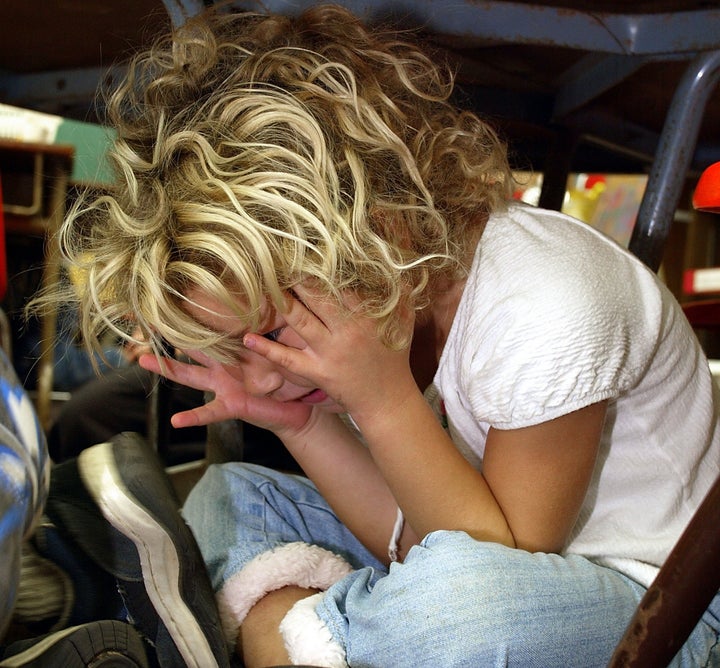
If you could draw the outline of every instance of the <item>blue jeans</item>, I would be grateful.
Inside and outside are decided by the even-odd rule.
[[[605,666],[646,589],[620,573],[598,565],[582,557],[527,552],[475,540],[461,532],[438,531],[427,535],[421,544],[411,549],[403,563],[392,564],[388,572],[342,525],[309,480],[250,465],[234,463],[210,467],[187,500],[184,513],[195,534],[209,568],[214,587],[218,592],[250,561],[277,547],[296,542],[315,544],[342,556],[354,570],[330,586],[314,610],[346,654],[348,665],[402,668],[406,666],[500,666],[577,667]],[[690,667],[720,665],[720,600],[717,596],[673,665]]]

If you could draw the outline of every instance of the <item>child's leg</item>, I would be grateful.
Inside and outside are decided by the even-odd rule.
[[[322,594],[311,611],[323,623],[337,645],[346,652],[348,665],[408,667],[412,666],[575,666],[586,668],[606,665],[645,589],[618,573],[573,555],[566,558],[551,554],[532,554],[494,544],[476,542],[461,532],[438,532],[429,535],[421,546],[413,548],[403,564],[392,564],[389,575],[372,584],[369,568],[351,574]],[[713,666],[720,625],[711,610],[696,630],[677,666]],[[289,632],[310,627],[308,613],[299,603],[282,622]],[[310,664],[313,656],[299,654]],[[720,607],[716,598],[715,614]]]
[[[237,654],[242,657],[245,668],[259,668],[267,666],[283,666],[290,665],[290,659],[280,629],[281,622],[297,602],[313,595],[317,591],[293,586],[287,586],[267,594],[251,608],[241,625],[236,650]]]
[[[234,464],[211,468],[188,500],[185,512],[201,546],[219,597],[228,639],[237,642],[237,630],[250,609],[272,589],[299,585],[326,591],[300,601],[282,621],[282,631],[293,661],[319,665],[436,666],[605,666],[644,592],[643,587],[614,571],[579,557],[528,553],[493,544],[476,542],[462,532],[439,532],[429,535],[421,546],[413,548],[403,564],[394,564],[388,572],[347,532],[307,480],[248,465]],[[676,666],[711,665],[718,646],[720,599],[716,600],[684,650]]]
[[[304,477],[285,474],[250,464],[232,463],[219,466],[211,466],[189,495],[183,511],[200,547],[218,597],[219,606],[227,640],[234,646],[237,642],[239,627],[253,607],[270,592],[292,587],[308,590],[324,590],[357,568],[370,565],[381,575],[386,569],[352,535],[337,519],[313,485]]]

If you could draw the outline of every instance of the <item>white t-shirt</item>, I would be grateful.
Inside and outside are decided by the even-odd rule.
[[[595,473],[565,553],[580,554],[623,572],[647,586],[720,471],[720,436],[715,386],[704,355],[677,302],[654,274],[631,254],[589,226],[561,214],[513,204],[508,211],[491,217],[478,246],[471,271],[433,383],[443,401],[452,439],[469,460],[480,469],[488,428],[514,429],[544,422],[604,399],[610,400]]]

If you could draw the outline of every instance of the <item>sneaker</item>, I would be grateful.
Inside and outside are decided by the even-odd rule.
[[[54,561],[41,556],[31,541],[26,541],[22,546],[20,577],[12,620],[14,624],[29,628],[38,627],[34,634],[52,632],[63,629],[74,624],[70,624],[71,611],[74,605],[74,589],[71,577]]]
[[[70,626],[77,626],[101,619],[113,619],[124,620],[126,616],[124,603],[118,591],[115,577],[91,559],[62,527],[57,527],[46,514],[24,547],[18,597],[13,617],[15,621],[26,625],[33,620],[33,613],[36,622],[44,618],[48,620],[52,602],[57,600],[58,594],[62,595],[62,605],[52,627],[46,628],[44,632],[55,632]],[[59,486],[56,481],[51,481],[49,503],[51,507]]]
[[[44,668],[85,668],[89,666],[96,668],[150,668],[142,638],[129,624],[114,620],[104,620],[68,628],[40,639],[15,643],[8,648],[0,661],[0,667],[5,668],[21,667]]]
[[[159,459],[138,434],[124,433],[107,442],[86,449],[78,457],[77,465],[84,485],[104,517],[115,530],[111,538],[120,562],[116,559],[112,565],[125,600],[130,620],[155,646],[160,665],[169,667],[210,668],[231,666],[228,651],[222,631],[214,595],[200,551],[190,530],[180,513],[180,503]]]

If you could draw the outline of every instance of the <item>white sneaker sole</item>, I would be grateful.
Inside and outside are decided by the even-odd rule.
[[[103,443],[83,451],[78,458],[78,467],[84,483],[97,502],[103,514],[113,527],[132,540],[136,547],[140,559],[146,590],[155,609],[171,636],[188,668],[213,668],[219,666],[206,637],[195,616],[183,601],[179,587],[180,566],[175,546],[163,527],[138,503],[125,485],[114,462],[111,443]]]

